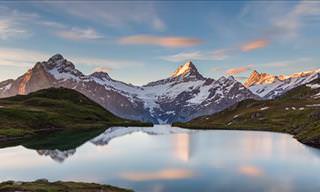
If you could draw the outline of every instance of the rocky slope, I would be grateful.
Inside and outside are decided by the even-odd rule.
[[[242,100],[250,98],[259,98],[255,95],[239,82],[232,77],[227,78],[223,77],[217,80],[203,77],[198,71],[191,61],[181,66],[175,71],[171,77],[154,82],[149,83],[144,86],[136,86],[111,79],[107,73],[101,72],[96,72],[89,75],[85,75],[75,68],[73,64],[58,54],[44,62],[39,62],[31,69],[26,73],[15,80],[8,80],[0,83],[0,97],[7,97],[19,94],[25,94],[49,87],[63,87],[77,90],[113,113],[118,116],[124,118],[156,123],[169,123],[179,121],[187,121],[199,116],[218,112]]]
[[[287,92],[281,96],[271,100],[245,100],[219,113],[209,116],[203,116],[186,123],[176,123],[177,126],[192,128],[217,129],[234,129],[259,130],[276,131],[290,133],[301,142],[313,146],[320,147],[320,77],[307,84],[299,86]]]
[[[249,78],[244,82],[244,85],[252,91],[252,92],[265,99],[271,99],[281,95],[290,90],[294,88],[312,81],[312,80],[316,79],[320,77],[320,69],[316,70],[297,73],[290,75],[287,76],[283,75],[276,76],[265,73],[260,73],[256,71],[253,71]]]

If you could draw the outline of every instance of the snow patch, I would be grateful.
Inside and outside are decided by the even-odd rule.
[[[263,111],[269,109],[271,107],[264,107],[259,109],[261,110],[259,111]]]
[[[306,84],[306,86],[311,88],[312,89],[316,89],[320,88],[320,84]]]
[[[320,107],[320,104],[313,104],[311,105],[306,105],[306,107]]]

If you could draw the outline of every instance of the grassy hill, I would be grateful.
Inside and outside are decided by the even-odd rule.
[[[30,182],[17,182],[9,181],[1,183],[0,184],[0,192],[14,192],[18,191],[39,192],[95,192],[99,191],[100,192],[134,192],[131,190],[115,187],[108,185],[101,185],[92,183],[72,182],[62,182],[60,181],[51,183],[45,180],[36,180],[38,181]]]
[[[313,146],[320,147],[320,86],[320,79],[316,79],[310,83],[291,90],[280,97],[272,100],[263,100],[259,101],[255,100],[245,100],[219,113],[209,116],[203,116],[186,123],[176,123],[173,125],[188,128],[215,129],[229,129],[250,130],[273,131],[290,133],[301,142]]]
[[[151,124],[122,119],[114,115],[99,105],[89,99],[85,96],[78,92],[73,90],[62,88],[49,88],[32,93],[28,95],[20,95],[4,99],[0,99],[0,141],[32,135],[36,135],[37,133],[54,131],[59,130],[71,130],[84,129],[105,128],[109,126],[146,126]]]

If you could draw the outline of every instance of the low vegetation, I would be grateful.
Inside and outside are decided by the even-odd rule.
[[[36,180],[38,181],[30,182],[19,182],[9,181],[1,183],[0,184],[0,192],[15,192],[19,191],[28,192],[133,192],[132,190],[124,189],[107,185],[101,185],[92,183],[72,182],[60,182],[62,181],[54,182],[49,182],[46,180]]]
[[[117,117],[83,95],[73,90],[62,88],[51,88],[42,90],[26,95],[20,95],[4,99],[0,99],[0,141],[13,139],[36,135],[42,132],[48,132],[60,130],[72,130],[87,129],[106,128],[110,126],[150,126],[150,124],[136,121],[127,120]]]
[[[303,143],[320,148],[320,97],[318,97],[320,90],[320,88],[315,86],[312,89],[310,85],[320,85],[320,78],[312,82],[308,85],[303,85],[291,90],[280,97],[272,100],[263,100],[259,101],[255,100],[245,100],[219,113],[213,115],[200,117],[189,122],[185,123],[176,123],[173,125],[187,128],[216,129],[229,129],[250,130],[273,131],[290,133],[298,140]]]

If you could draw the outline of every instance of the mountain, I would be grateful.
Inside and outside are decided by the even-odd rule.
[[[0,99],[0,140],[9,140],[13,138],[35,135],[40,132],[50,132],[58,130],[72,130],[83,129],[104,128],[109,126],[148,125],[148,124],[124,119],[117,117],[99,105],[80,93],[74,90],[63,88],[50,88],[48,89],[41,90],[25,95],[20,95],[2,99]]]
[[[26,73],[15,80],[8,80],[0,83],[0,97],[7,97],[19,94],[27,94],[42,89],[52,87],[63,87],[76,90],[88,97],[116,115],[123,118],[156,123],[170,123],[178,121],[187,121],[198,116],[210,114],[220,111],[242,100],[250,98],[259,98],[239,82],[232,77],[227,78],[223,77],[217,80],[203,77],[198,71],[195,66],[191,61],[179,67],[170,77],[141,86],[136,86],[112,79],[107,73],[101,72],[96,72],[89,75],[85,75],[75,68],[75,66],[61,55],[57,54],[50,58],[48,61],[35,63],[35,66]]]
[[[320,77],[306,84],[296,87],[276,98],[271,100],[245,100],[222,111],[213,115],[200,117],[186,123],[177,123],[176,126],[192,128],[219,129],[237,129],[254,130],[273,131],[290,133],[291,134],[302,143],[317,147],[320,147]]]
[[[265,73],[260,73],[254,70],[250,76],[244,83],[244,85],[252,91],[252,92],[265,99],[271,99],[281,95],[290,90],[298,86],[305,84],[309,82],[320,77],[320,69],[316,70],[297,73],[290,75],[287,76],[283,75],[276,76]]]

